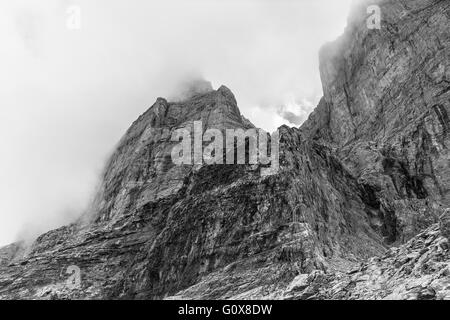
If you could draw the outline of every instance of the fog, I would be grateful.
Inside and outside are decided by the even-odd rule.
[[[37,234],[71,221],[87,206],[107,157],[131,123],[160,96],[167,97],[175,95],[174,89],[191,77],[209,80],[215,89],[224,84],[235,93],[241,112],[256,125],[270,131],[283,124],[299,126],[318,102],[322,94],[318,65],[318,52],[320,47],[343,32],[351,0],[190,0],[170,1],[132,0],[81,0],[75,1],[39,0],[0,0],[0,98],[0,245]],[[81,10],[80,28],[68,28],[68,18],[73,16],[66,10],[73,5]]]

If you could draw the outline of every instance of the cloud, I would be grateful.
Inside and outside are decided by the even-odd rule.
[[[288,111],[281,111],[277,113],[282,117],[282,118],[286,120],[290,123],[294,124],[298,126],[299,125],[303,122],[303,118],[301,116],[297,115],[292,112]]]
[[[290,95],[283,99],[284,103],[277,108],[277,114],[285,120],[290,124],[294,126],[299,126],[305,121],[306,121],[309,115],[315,108],[315,103],[310,101],[305,98],[298,98],[294,95]]]

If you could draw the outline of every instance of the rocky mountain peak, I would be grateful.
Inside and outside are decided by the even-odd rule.
[[[186,79],[178,84],[174,89],[174,93],[170,94],[169,100],[174,101],[180,102],[188,100],[197,95],[201,95],[213,91],[212,84],[208,81],[201,78],[197,78],[193,77],[195,78],[190,78]]]

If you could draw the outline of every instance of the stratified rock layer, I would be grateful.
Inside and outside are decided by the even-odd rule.
[[[404,242],[424,227],[436,222],[441,208],[450,206],[450,154],[449,150],[450,106],[450,38],[449,27],[450,2],[443,0],[415,0],[411,1],[379,1],[382,17],[381,30],[367,28],[365,11],[369,2],[364,2],[354,10],[344,35],[334,42],[325,46],[320,53],[321,73],[324,91],[324,97],[309,119],[302,127],[302,132],[309,138],[322,141],[335,147],[340,159],[367,191],[365,203],[383,216],[383,232],[388,243]]]
[[[183,127],[192,133],[194,121],[202,121],[204,129],[255,128],[241,115],[232,92],[224,86],[215,91],[205,85],[176,103],[161,98],[131,125],[107,163],[101,185],[89,211],[78,222],[41,235],[29,248],[17,243],[0,250],[0,298],[59,299],[63,298],[206,299],[228,298],[239,299],[269,298],[288,299],[449,299],[449,293],[449,115],[449,1],[407,1],[379,1],[383,16],[381,31],[366,28],[366,7],[362,5],[354,10],[345,34],[335,42],[325,46],[320,55],[324,97],[306,123],[300,129],[280,127],[280,169],[271,175],[261,175],[261,165],[175,165],[171,160],[172,132]],[[68,282],[68,266],[77,266],[81,272],[80,287]]]

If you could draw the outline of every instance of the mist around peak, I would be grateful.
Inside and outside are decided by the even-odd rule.
[[[196,77],[191,78],[187,78],[183,80],[177,85],[175,87],[173,91],[167,98],[170,101],[175,102],[179,102],[187,100],[191,98],[196,95],[203,94],[213,91],[212,83],[202,78]]]

